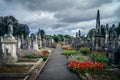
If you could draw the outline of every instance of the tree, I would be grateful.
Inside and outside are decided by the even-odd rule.
[[[3,35],[8,34],[8,19],[10,18],[12,20],[13,28],[13,35],[16,36],[21,36],[23,33],[24,37],[27,37],[25,36],[29,34],[29,27],[25,24],[19,24],[17,19],[15,17],[11,16],[6,16],[4,17],[0,17],[0,36],[5,36]]]
[[[64,41],[64,36],[62,34],[58,34],[59,41],[62,41],[60,42]]]
[[[64,35],[65,38],[69,39],[73,38],[69,35]]]
[[[60,40],[60,39],[58,35],[54,35],[53,37],[54,41],[58,43]]]
[[[93,34],[95,30],[94,28],[93,28],[89,30],[87,36],[90,38],[92,38]]]

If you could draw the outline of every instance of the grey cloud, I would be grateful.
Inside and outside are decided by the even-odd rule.
[[[118,3],[116,3],[120,0],[0,0],[0,11],[1,11],[0,15],[6,15],[10,14],[15,15],[16,18],[22,22],[27,24],[31,27],[35,27],[37,29],[38,27],[43,28],[45,29],[50,28],[53,30],[51,33],[54,33],[55,30],[60,29],[64,32],[68,30],[70,27],[74,29],[75,27],[80,28],[84,31],[85,27],[87,30],[89,29],[93,27],[95,27],[94,26],[90,24],[91,25],[82,25],[83,26],[84,27],[80,27],[81,25],[80,25],[71,26],[71,24],[76,24],[81,22],[85,22],[85,24],[89,24],[90,21],[96,19],[96,15],[97,9],[100,9],[101,15],[101,20],[104,19],[104,22],[116,23],[119,22],[120,14],[120,2]],[[53,17],[58,20],[54,20],[48,18],[50,17],[44,19],[40,17],[40,19],[33,18],[36,20],[32,20],[33,15],[40,14],[42,10],[43,14],[45,12],[51,13],[55,13],[55,15]],[[26,20],[27,17],[30,17],[31,20]],[[111,17],[115,17],[112,21],[112,18]],[[47,14],[43,15],[46,16],[46,15]],[[26,21],[23,20],[25,19]],[[95,23],[93,24],[95,25]],[[55,33],[57,33],[56,31]],[[116,6],[117,5],[119,6]]]
[[[15,3],[19,3],[27,8],[31,10],[36,10],[51,11],[56,11],[68,9],[74,8],[87,9],[95,7],[97,7],[103,4],[112,2],[112,0],[63,0],[65,1],[61,0],[63,1],[59,0],[4,0],[7,2],[11,3],[11,2]]]

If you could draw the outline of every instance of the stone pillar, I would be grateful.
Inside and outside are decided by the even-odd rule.
[[[34,42],[33,43],[33,49],[38,50],[39,50],[38,46],[37,35],[36,38]]]
[[[38,48],[41,49],[42,47],[42,41],[41,36],[42,35],[38,34]]]
[[[17,49],[16,45],[17,47],[17,40],[8,38],[9,39],[4,39],[4,42],[3,40],[2,44],[3,58],[3,63],[10,64],[15,63],[17,60],[16,47]]]

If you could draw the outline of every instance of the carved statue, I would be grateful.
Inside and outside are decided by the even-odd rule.
[[[8,36],[11,37],[13,36],[13,24],[11,18],[9,17],[7,22],[8,26]]]

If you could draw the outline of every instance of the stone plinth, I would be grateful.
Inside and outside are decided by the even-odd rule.
[[[17,61],[16,48],[17,44],[17,40],[14,38],[8,37],[5,39],[3,39],[2,44],[3,58],[2,56],[3,60],[2,62],[6,64],[11,64],[16,62]]]

